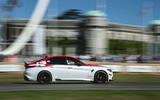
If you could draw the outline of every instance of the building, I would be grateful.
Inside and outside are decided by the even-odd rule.
[[[119,52],[111,52],[114,50],[120,51],[119,53],[126,54],[134,54],[155,55],[159,55],[160,53],[160,45],[159,47],[160,39],[160,21],[158,20],[151,22],[148,26],[144,27],[143,26],[131,25],[115,23],[108,22],[105,16],[102,12],[98,11],[92,11],[88,12],[86,16],[88,16],[83,20],[45,20],[40,24],[44,26],[45,33],[47,40],[51,40],[52,43],[53,41],[53,45],[48,44],[48,42],[46,42],[47,49],[47,53],[51,55],[73,54],[85,54],[102,55],[114,53],[112,54],[119,54],[117,53]],[[0,49],[3,50],[13,43],[12,42],[20,35],[20,34],[26,25],[26,24],[29,20],[8,20],[7,22],[1,21],[1,26]],[[25,55],[34,55],[33,52],[33,47],[34,45],[32,37],[30,40],[24,48],[19,52],[16,54]],[[131,43],[126,45],[136,45],[138,44],[139,46],[133,48],[131,47],[124,50],[120,48],[124,46],[118,45],[113,47],[112,45],[116,43],[116,42],[121,43],[126,42]],[[3,32],[7,34],[6,35],[2,34]],[[69,43],[73,41],[75,42],[73,43]],[[61,42],[58,40],[62,40]],[[140,49],[138,48],[140,47],[142,48]],[[67,41],[69,42],[64,42]]]

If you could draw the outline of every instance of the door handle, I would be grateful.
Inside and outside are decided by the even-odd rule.
[[[72,69],[72,67],[68,67],[68,69]]]

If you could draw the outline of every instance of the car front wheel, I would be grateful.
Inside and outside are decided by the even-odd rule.
[[[108,76],[106,72],[102,71],[99,71],[95,73],[94,79],[94,83],[106,83],[104,82],[108,81]]]

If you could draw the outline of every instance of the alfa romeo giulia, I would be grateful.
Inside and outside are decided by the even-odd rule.
[[[76,81],[88,81],[96,83],[103,83],[111,81],[113,77],[113,73],[111,69],[108,69],[108,68],[93,64],[86,64],[79,60],[73,57],[67,56],[49,56],[51,57],[46,57],[37,61],[32,62],[28,63],[25,63],[24,79],[27,81],[36,81],[40,83],[49,83],[57,81],[69,81],[67,80]]]

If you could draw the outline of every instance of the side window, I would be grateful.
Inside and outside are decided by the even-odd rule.
[[[51,58],[47,60],[47,63],[52,64],[65,65],[67,65],[66,59],[64,58]]]
[[[75,65],[79,66],[84,65],[82,63],[78,61],[71,58],[67,58],[67,64],[70,65]]]
[[[67,59],[67,64],[70,65],[76,65],[76,62],[70,59]]]

